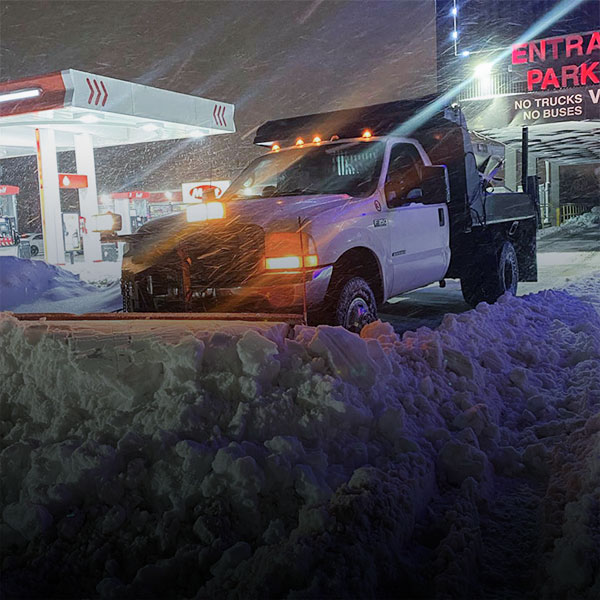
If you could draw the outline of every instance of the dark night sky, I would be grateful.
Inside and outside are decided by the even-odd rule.
[[[190,142],[165,142],[145,145],[135,150],[109,149],[96,151],[100,193],[133,188],[157,189],[177,188],[180,183],[213,175],[217,179],[235,174],[255,153],[250,132],[263,121],[274,118],[421,95],[435,90],[435,4],[433,0],[300,1],[296,0],[183,1],[1,0],[0,41],[2,48],[0,79],[5,80],[72,68],[235,103],[238,134]],[[4,162],[4,179],[25,187],[24,195],[36,194],[35,179],[28,185],[35,162],[15,159]],[[73,158],[68,154],[60,159],[66,169]]]

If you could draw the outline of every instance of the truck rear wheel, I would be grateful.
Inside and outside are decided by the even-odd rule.
[[[342,326],[352,332],[359,333],[363,327],[367,324],[377,320],[377,306],[374,294],[366,280],[361,277],[352,277],[342,282],[334,288],[335,291],[332,302],[333,306],[332,324]]]
[[[461,288],[463,297],[468,304],[475,306],[480,302],[484,301],[491,304],[507,291],[516,296],[518,279],[518,263],[516,251],[510,242],[506,241],[500,247],[496,255],[477,268],[473,269],[472,273],[461,279]]]

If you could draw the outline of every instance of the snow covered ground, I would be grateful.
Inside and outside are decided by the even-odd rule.
[[[399,337],[388,323],[370,324],[359,337],[340,328],[228,324],[227,329],[171,325],[159,335],[146,324],[81,329],[43,322],[19,323],[7,313],[0,318],[2,435],[1,468],[3,592],[8,597],[196,598],[311,597],[597,598],[600,591],[600,317],[591,305],[564,291],[547,291],[521,298],[503,297],[497,304],[446,317],[436,331],[423,327]],[[600,278],[588,278],[571,289],[589,299],[600,296]]]
[[[542,282],[561,288],[479,305],[474,311],[448,302],[460,290],[427,288],[414,294],[445,294],[446,306],[460,314],[435,315],[430,329],[422,317],[409,332],[405,314],[371,325],[358,336],[338,328],[236,323],[102,323],[18,322],[7,313],[0,315],[0,433],[2,594],[8,598],[244,598],[248,597],[333,598],[600,598],[600,267],[594,247],[564,252],[565,233],[543,241],[539,262]],[[118,300],[118,286],[92,287],[74,274],[40,262],[3,258],[0,268],[0,308],[31,311],[101,311]],[[401,298],[398,308],[416,302]]]

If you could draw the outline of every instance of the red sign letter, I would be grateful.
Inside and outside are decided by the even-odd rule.
[[[596,60],[596,62],[589,64],[585,63],[581,65],[580,77],[581,85],[586,85],[588,77],[591,81],[591,82],[596,84],[600,83],[600,79],[593,71],[599,66],[600,62]]]
[[[528,71],[527,76],[527,87],[528,91],[532,91],[534,84],[539,84],[542,80],[542,71],[539,69],[533,69]]]
[[[588,55],[592,53],[592,51],[600,49],[600,32],[596,31],[592,35],[586,51],[586,55]]]
[[[582,36],[578,35],[573,35],[565,37],[566,53],[567,58],[570,58],[573,50],[577,50],[577,55],[582,57],[583,53],[582,44],[583,44],[583,40]]]
[[[546,89],[551,85],[556,89],[560,88],[560,84],[553,68],[548,68],[545,73],[541,87],[542,91]]]
[[[518,45],[514,45],[512,51],[512,64],[522,64],[527,63],[527,44],[520,44]]]

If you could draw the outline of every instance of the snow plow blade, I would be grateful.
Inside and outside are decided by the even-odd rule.
[[[54,321],[145,321],[150,320],[159,321],[163,320],[172,321],[237,321],[260,322],[282,322],[290,324],[304,324],[304,317],[298,314],[276,313],[88,313],[84,314],[64,313],[12,313],[15,318],[25,321],[35,321],[39,320]]]

